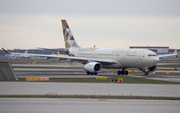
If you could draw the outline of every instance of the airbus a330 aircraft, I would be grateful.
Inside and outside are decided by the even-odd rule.
[[[118,75],[128,75],[128,71],[125,69],[130,68],[137,68],[142,71],[146,76],[150,73],[155,73],[156,69],[156,66],[158,62],[160,57],[177,55],[177,50],[175,54],[169,54],[157,56],[156,53],[146,49],[131,49],[111,48],[81,48],[77,43],[66,21],[67,20],[61,20],[62,24],[64,38],[65,44],[65,51],[69,56],[50,55],[40,54],[28,54],[34,56],[38,56],[50,58],[56,58],[59,60],[64,60],[68,59],[71,61],[77,61],[83,64],[84,64],[84,70],[87,71],[88,76],[89,74],[93,75],[93,74],[97,75],[97,73],[101,71],[102,68],[115,69],[122,69],[118,71],[117,72]]]
[[[5,56],[7,58],[13,58],[14,59],[18,57],[22,58],[23,57],[27,58],[28,56],[27,55],[28,51],[25,51],[23,55],[18,54],[14,52],[13,54],[11,53],[10,55],[9,51]]]

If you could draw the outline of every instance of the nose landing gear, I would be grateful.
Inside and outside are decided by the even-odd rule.
[[[144,75],[148,75],[149,73],[150,72],[146,71],[145,70]]]
[[[145,67],[144,71],[144,75],[148,75],[149,74],[148,67]]]

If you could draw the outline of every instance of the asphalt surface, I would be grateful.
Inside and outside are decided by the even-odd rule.
[[[18,77],[20,74],[21,76],[25,75],[23,76],[30,75],[37,75],[41,76],[42,75],[46,76],[47,74],[47,76],[50,75],[60,75],[58,76],[65,75],[85,75],[89,76],[85,73],[87,72],[83,69],[36,69],[30,68],[32,69],[28,68],[14,68],[14,70]],[[103,70],[99,73],[97,74],[99,75],[112,77],[111,76],[115,77],[113,76],[117,76],[117,77],[121,75],[117,75],[117,72],[112,70]],[[137,73],[133,74],[136,76],[139,76],[148,77],[146,78],[151,77],[165,77],[166,79],[166,76],[161,76],[153,74],[147,75],[149,76],[144,76],[143,73],[143,71],[141,74]],[[180,75],[175,75],[173,76],[179,78],[180,76]],[[158,72],[168,72],[166,71],[155,71]],[[123,75],[121,76],[125,77],[128,75]],[[129,75],[132,75],[130,72]],[[178,71],[179,72],[180,74],[180,71]],[[94,75],[89,75],[92,76]]]
[[[107,99],[103,100],[95,99],[76,99],[46,98],[0,98],[0,112],[3,113],[26,113],[24,112],[31,113],[93,113],[91,112],[100,113],[113,113],[117,112],[126,113],[179,113],[180,109],[180,101],[162,100],[129,100],[123,99],[119,100],[115,99]]]
[[[176,82],[180,82],[180,75],[161,75],[151,74],[147,76],[143,75],[143,73],[129,73],[129,75],[117,75],[116,71],[113,72],[112,70],[102,70],[100,74],[99,72],[98,75],[87,75],[84,69],[45,69],[23,68],[14,68],[14,70],[17,76],[18,77],[22,78],[23,77],[43,77],[60,78],[69,78],[67,77],[74,78],[94,78],[98,76],[104,76],[112,78],[143,78],[159,80],[172,81]],[[164,73],[166,72],[165,70]]]
[[[157,96],[180,97],[180,85],[170,84],[126,84],[106,83],[73,83],[53,82],[6,82],[0,82],[0,95],[42,95],[49,94],[68,95],[116,95],[123,95],[142,96]]]
[[[101,71],[104,73],[98,73],[98,75],[87,75],[85,70],[83,69],[29,69],[25,68],[25,69],[20,68],[22,69],[18,69],[14,68],[15,72],[18,77],[71,77],[76,78],[74,77],[87,78],[91,78],[95,77],[94,78],[98,76],[103,76],[115,78],[123,77],[124,78],[128,78],[132,76],[127,76],[119,75],[118,77],[117,73],[111,73],[111,71]]]
[[[143,113],[170,113],[168,112],[175,113],[179,113],[180,109],[180,101],[160,100],[134,100],[118,99],[120,100],[114,99],[71,99],[49,98],[0,98],[0,113],[8,112],[9,113],[23,113],[25,112],[32,113],[36,112],[41,113],[50,113],[48,112],[55,113],[59,112],[74,113],[94,112],[98,113],[121,112],[130,113],[134,112]],[[35,82],[0,82],[0,95],[42,95],[46,94],[73,95],[117,95],[148,96],[161,96],[180,97],[180,85],[154,84],[125,84],[103,83],[65,83]],[[98,75],[87,75],[83,69],[67,69],[69,70],[61,69],[27,69],[29,68],[22,69],[14,68],[15,72],[18,77],[74,77],[86,77],[84,78],[90,77],[90,78],[99,76],[103,76],[115,78],[131,78],[135,77],[142,78],[154,79],[176,81],[180,81],[180,75],[150,75],[146,76],[138,74],[120,75],[120,76],[115,73],[111,73],[111,71],[107,70],[103,70],[104,73],[98,73]]]

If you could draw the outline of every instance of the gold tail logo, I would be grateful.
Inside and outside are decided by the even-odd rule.
[[[65,45],[66,48],[75,47],[80,48],[80,47],[76,42],[70,29],[66,21],[67,20],[61,20],[62,24],[63,33],[64,37]]]

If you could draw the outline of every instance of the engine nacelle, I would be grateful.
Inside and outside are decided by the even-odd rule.
[[[100,63],[96,62],[91,62],[84,65],[84,70],[85,70],[92,73],[100,71],[102,69],[102,65]]]
[[[155,66],[157,65],[147,68],[149,69],[149,73],[155,73],[157,67]]]

